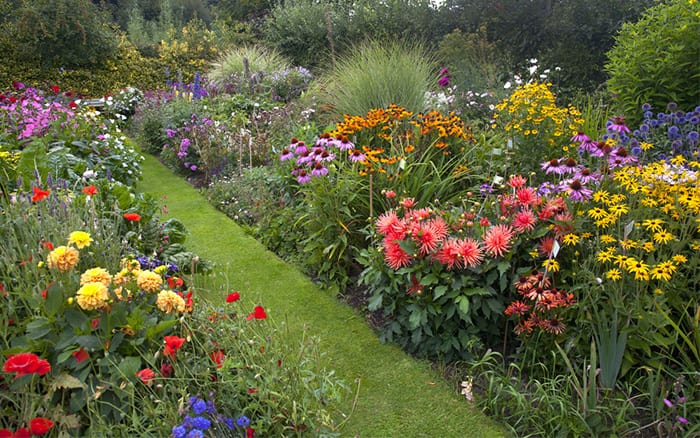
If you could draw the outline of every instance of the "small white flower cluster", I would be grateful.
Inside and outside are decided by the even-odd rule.
[[[529,59],[529,64],[526,68],[529,75],[528,79],[524,79],[521,75],[517,74],[514,75],[512,81],[507,81],[504,85],[504,89],[510,89],[514,85],[519,86],[525,83],[531,83],[536,80],[542,81],[546,81],[551,73],[551,69],[544,69],[541,74],[536,74],[539,68],[538,64],[538,60],[534,58]],[[556,72],[561,71],[561,67],[555,67],[554,69]]]

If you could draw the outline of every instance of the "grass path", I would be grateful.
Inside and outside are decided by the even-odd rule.
[[[490,437],[503,436],[503,432],[496,423],[474,409],[432,370],[427,362],[418,361],[403,353],[398,347],[379,343],[378,338],[355,311],[315,285],[295,268],[285,263],[255,240],[248,236],[232,221],[216,210],[189,184],[173,174],[153,157],[148,156],[143,166],[144,177],[138,189],[163,197],[169,213],[164,218],[173,217],[182,220],[190,234],[186,243],[188,249],[217,264],[215,270],[218,274],[205,280],[213,285],[213,299],[222,299],[229,291],[238,290],[245,299],[262,303],[272,319],[286,322],[294,334],[306,329],[311,335],[319,337],[329,365],[353,390],[353,396],[348,396],[340,409],[351,415],[340,431],[343,437]],[[353,412],[355,392],[357,396]]]

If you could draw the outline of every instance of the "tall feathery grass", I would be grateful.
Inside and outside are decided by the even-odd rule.
[[[436,72],[437,68],[434,58],[426,53],[422,45],[382,41],[372,41],[363,44],[350,51],[348,55],[338,60],[334,68],[322,79],[317,93],[319,103],[328,105],[333,116],[340,117],[344,114],[358,115],[365,114],[371,109],[388,107],[392,103],[402,106],[411,111],[418,112],[424,110],[425,94],[437,77]]]
[[[226,52],[213,64],[211,69],[208,73],[208,80],[212,83],[218,86],[222,86],[226,84],[232,76],[241,76],[247,73],[245,64],[247,61],[248,67],[247,75],[259,72],[267,73],[284,70],[290,66],[290,62],[281,53],[274,49],[257,45],[255,46],[241,46]]]

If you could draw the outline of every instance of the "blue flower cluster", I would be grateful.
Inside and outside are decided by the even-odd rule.
[[[152,270],[158,267],[163,265],[167,266],[169,273],[174,273],[179,271],[179,267],[174,263],[170,262],[167,263],[156,258],[151,258],[147,256],[139,256],[135,258],[139,263],[142,270]]]
[[[688,158],[698,159],[698,146],[700,142],[700,105],[692,111],[681,111],[676,104],[672,102],[667,105],[666,112],[659,112],[655,114],[649,104],[643,104],[644,119],[640,127],[632,132],[633,136],[641,141],[654,144],[654,148],[649,153],[654,157],[661,159],[671,158],[678,155]]]
[[[212,400],[207,400],[197,397],[190,397],[188,401],[189,408],[185,413],[182,423],[173,427],[172,432],[172,436],[176,438],[199,438],[204,437],[207,432],[221,431],[216,425],[223,424],[228,429],[233,430],[239,427],[245,428],[250,425],[250,419],[245,416],[240,416],[235,420],[230,417],[225,417],[217,412],[216,406]]]

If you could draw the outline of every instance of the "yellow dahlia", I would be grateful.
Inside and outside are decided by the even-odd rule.
[[[79,260],[79,252],[74,248],[66,246],[59,246],[49,253],[47,263],[49,268],[56,269],[61,272],[67,272],[73,269],[77,264]]]
[[[68,244],[74,244],[77,248],[81,249],[85,247],[90,246],[90,244],[93,240],[88,232],[81,231],[75,231],[69,234]]]
[[[107,287],[102,282],[92,282],[84,285],[78,290],[76,299],[80,307],[85,310],[91,310],[103,308],[107,303],[109,296]]]
[[[174,311],[180,312],[184,312],[186,307],[185,300],[181,296],[174,292],[170,290],[162,290],[157,297],[156,304],[158,308],[162,311],[166,313],[170,313]]]
[[[158,292],[161,288],[162,284],[162,280],[161,276],[156,273],[152,271],[140,271],[137,276],[136,280],[139,288],[144,290],[144,291],[153,293]]]
[[[81,276],[80,279],[80,284],[84,285],[88,283],[97,282],[103,283],[105,286],[109,286],[111,282],[112,278],[108,271],[101,267],[97,267],[86,270]]]

